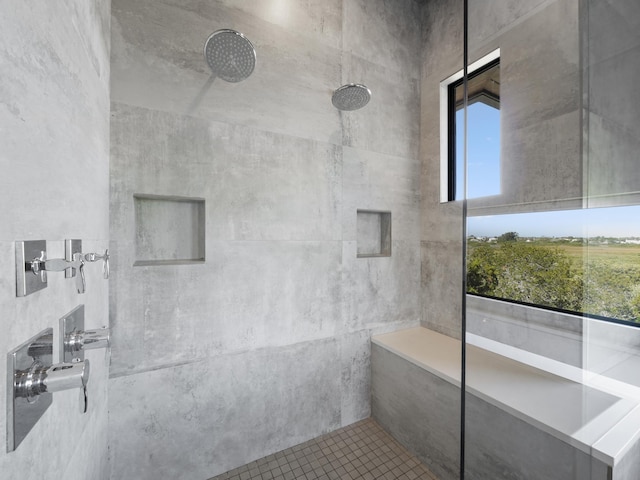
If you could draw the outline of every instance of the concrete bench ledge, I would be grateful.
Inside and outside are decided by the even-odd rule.
[[[640,388],[589,373],[583,370],[475,335],[467,334],[467,392],[484,401],[598,460],[612,469],[638,442],[640,435]],[[372,343],[389,351],[460,389],[461,344],[458,340],[421,327],[409,329],[372,337]]]

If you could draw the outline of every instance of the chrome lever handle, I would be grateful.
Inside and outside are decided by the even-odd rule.
[[[76,286],[78,293],[84,293],[86,289],[86,281],[84,271],[84,257],[80,254],[74,254],[71,261],[64,259],[46,259],[46,254],[42,251],[40,256],[33,259],[30,263],[32,272],[36,275],[40,275],[43,282],[46,280],[46,271],[52,271],[61,272],[71,268],[77,269],[79,273],[76,277]]]
[[[109,279],[110,275],[110,258],[108,249],[106,249],[104,254],[103,257],[103,278],[105,279]]]
[[[78,268],[78,275],[76,275],[76,286],[78,293],[84,293],[86,289],[86,281],[84,269],[84,261],[80,260],[80,265]],[[77,253],[74,257],[78,255]],[[80,258],[81,260],[81,255]]]
[[[80,393],[80,413],[86,413],[88,410],[88,395],[87,388],[86,384],[81,388]]]
[[[84,255],[84,259],[88,262],[95,262],[99,260],[103,260],[103,275],[104,279],[109,279],[110,271],[110,266],[109,259],[110,257],[108,249],[106,249],[104,254],[100,255],[97,253],[89,253]]]

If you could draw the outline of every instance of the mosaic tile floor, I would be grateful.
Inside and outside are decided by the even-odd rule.
[[[367,419],[256,461],[215,477],[209,480],[382,480],[437,480],[436,476],[429,471],[422,463],[389,435],[372,419]]]

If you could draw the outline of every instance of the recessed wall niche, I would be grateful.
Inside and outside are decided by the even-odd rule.
[[[391,212],[367,210],[357,210],[357,257],[391,257]]]
[[[135,226],[135,246],[136,258],[134,266],[164,265],[172,265],[204,263],[205,259],[205,201],[201,198],[141,194],[134,194]]]

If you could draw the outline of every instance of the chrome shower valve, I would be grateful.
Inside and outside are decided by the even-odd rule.
[[[65,355],[68,353],[74,354],[79,351],[84,350],[103,348],[110,348],[110,329],[106,327],[92,330],[79,331],[75,330],[67,334],[64,339],[64,351]]]
[[[14,395],[20,398],[24,398],[30,403],[35,403],[40,395],[44,393],[51,393],[76,388],[80,388],[84,390],[83,395],[86,399],[86,387],[88,382],[90,371],[90,365],[88,360],[72,363],[62,363],[46,366],[36,359],[28,370],[16,371],[14,379]],[[81,402],[81,411],[84,413],[87,407],[86,402]]]
[[[87,413],[88,402],[87,387],[90,374],[90,365],[88,360],[74,359],[70,362],[63,361],[55,363],[53,359],[53,328],[47,328],[8,353],[8,357],[6,417],[7,421],[7,452],[14,451],[26,437],[52,403],[55,392],[78,389],[81,413]]]
[[[46,252],[42,251],[39,256],[31,260],[30,265],[31,272],[35,275],[39,275],[42,282],[47,282],[46,272],[54,271],[59,272],[64,272],[70,269],[76,269],[79,273],[76,277],[76,286],[78,293],[84,293],[86,289],[86,282],[84,270],[84,266],[85,262],[82,254],[75,253],[72,260],[60,259],[46,259]]]

